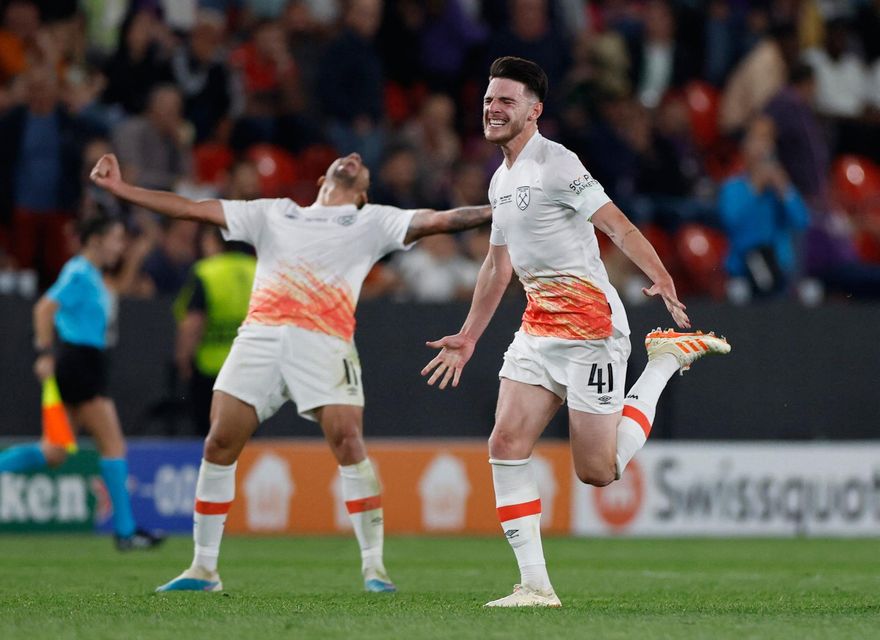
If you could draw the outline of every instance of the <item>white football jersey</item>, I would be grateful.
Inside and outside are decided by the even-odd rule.
[[[509,169],[504,161],[491,179],[489,194],[493,217],[490,242],[494,245],[507,245],[513,267],[524,287],[528,301],[521,328],[528,334],[578,340],[604,339],[612,335],[615,329],[623,335],[630,335],[627,318],[618,294],[609,281],[600,253],[594,227],[590,222],[592,215],[610,200],[602,187],[588,172],[575,154],[564,147],[535,133]]]
[[[389,252],[404,248],[404,238],[415,211],[371,204],[358,209],[354,205],[301,207],[290,199],[262,199],[250,201],[221,200],[227,227],[223,232],[224,239],[248,242],[257,250],[257,268],[245,324],[274,325],[292,325],[351,341],[355,326],[354,312],[363,281],[377,260]]]

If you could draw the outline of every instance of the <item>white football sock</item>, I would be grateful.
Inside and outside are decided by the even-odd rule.
[[[383,560],[384,527],[383,510],[381,504],[381,488],[372,464],[368,458],[359,463],[339,467],[342,483],[342,493],[361,552],[363,572],[372,569],[385,573]]]
[[[636,452],[643,447],[650,432],[659,398],[670,378],[680,368],[675,356],[665,354],[649,362],[642,374],[626,396],[622,416],[617,428],[617,472],[619,477]]]
[[[515,554],[521,573],[521,584],[544,591],[552,589],[543,553],[540,529],[541,506],[537,483],[530,465],[530,459],[520,460],[509,460],[489,459],[492,469],[497,511],[502,528]]]
[[[199,566],[211,572],[216,571],[221,541],[228,512],[235,495],[235,473],[237,462],[227,466],[214,464],[203,459],[200,466],[196,490],[193,533],[195,545],[193,566]]]

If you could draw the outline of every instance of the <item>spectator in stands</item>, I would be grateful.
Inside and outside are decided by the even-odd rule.
[[[232,52],[229,61],[241,76],[246,101],[245,108],[248,115],[274,115],[281,103],[284,92],[296,86],[298,71],[288,49],[284,31],[279,22],[263,21],[255,26],[251,38]]]
[[[405,145],[391,146],[387,151],[379,169],[378,180],[376,186],[372,191],[371,198],[378,202],[405,209],[417,208],[431,202],[430,195],[425,187],[425,183],[422,164],[419,156],[412,147]]]
[[[306,111],[309,101],[304,95],[300,69],[296,59],[292,56],[287,36],[280,22],[263,21],[255,27],[251,39],[233,52],[230,59],[243,85],[244,114],[237,121],[233,131],[231,143],[234,149],[241,151],[256,143],[269,143],[279,145],[295,152],[313,143],[323,141],[312,121],[313,116]]]
[[[256,165],[251,160],[240,160],[233,165],[229,172],[229,177],[223,197],[230,200],[253,200],[262,197],[260,178]]]
[[[483,259],[474,260],[461,253],[455,237],[443,234],[441,242],[436,242],[434,237],[426,237],[412,250],[400,253],[393,258],[392,265],[400,276],[403,285],[402,298],[422,302],[437,303],[471,299]]]
[[[178,294],[185,283],[197,256],[197,243],[198,225],[192,221],[163,218],[160,224],[162,231],[154,248],[145,258],[142,268],[142,274],[138,286],[141,290],[145,289],[153,295],[166,296],[173,296]]]
[[[827,23],[824,47],[808,49],[802,58],[813,67],[816,75],[816,104],[818,112],[832,123],[835,135],[834,147],[835,153],[853,153],[870,156],[880,162],[880,128],[866,116],[870,98],[870,77],[862,56],[853,48],[851,27],[846,18],[835,18]]]
[[[41,287],[47,286],[56,277],[65,261],[72,255],[68,245],[69,225],[75,215],[81,189],[79,180],[82,150],[89,133],[79,121],[69,113],[59,100],[59,83],[55,70],[47,66],[29,68],[23,78],[26,103],[7,111],[0,119],[0,220],[12,222],[12,249],[20,268],[37,269]]]
[[[465,72],[464,65],[474,48],[484,42],[488,35],[485,29],[464,10],[460,0],[445,0],[441,2],[424,3],[424,22],[420,31],[420,47],[421,67],[424,72],[424,78],[432,89],[457,95],[462,85]]]
[[[143,116],[132,116],[121,123],[114,129],[113,142],[127,180],[139,186],[152,189],[173,190],[177,181],[191,172],[191,148],[193,137],[192,125],[182,118],[183,106],[180,91],[173,85],[165,84],[154,87],[149,96],[147,108]]]
[[[2,24],[0,28],[0,89],[16,76],[24,72],[28,65],[28,50],[33,44],[41,25],[39,7],[31,0],[12,0],[6,4],[3,11]]]
[[[428,187],[434,201],[438,198],[440,190],[446,188],[449,184],[451,168],[460,155],[461,143],[455,128],[455,104],[451,98],[442,94],[431,94],[425,101],[417,116],[409,121],[402,133],[404,139],[415,149],[422,161],[425,174],[429,183]]]
[[[480,164],[472,161],[460,162],[454,169],[452,182],[449,186],[448,199],[451,207],[476,206],[485,201],[489,182],[487,175]]]
[[[643,31],[638,39],[630,43],[630,53],[632,80],[636,91],[636,95],[642,105],[651,108],[658,106],[668,90],[681,85],[696,74],[695,64],[698,57],[694,52],[687,49],[682,39],[676,39],[676,23],[673,11],[666,0],[650,0],[645,7]]]
[[[538,64],[547,74],[550,88],[558,86],[564,77],[570,63],[570,47],[562,34],[554,28],[550,18],[548,0],[509,0],[509,22],[506,29],[495,32],[489,40],[487,56],[487,60],[491,61],[501,56],[516,56],[531,60]],[[555,93],[551,93],[544,107],[544,115],[545,123],[556,116],[559,106],[555,98]]]
[[[865,66],[861,57],[852,50],[850,44],[851,35],[848,21],[842,17],[827,22],[825,42],[822,48],[813,48],[804,52],[803,58],[815,71],[817,84],[816,93],[816,103],[818,111],[823,115],[838,118],[857,118],[863,114],[867,102],[868,88],[868,79]]]
[[[719,200],[719,214],[729,240],[729,252],[725,263],[729,277],[747,279],[754,293],[768,295],[784,291],[795,272],[797,265],[793,241],[795,233],[806,228],[809,218],[805,204],[783,168],[776,158],[775,130],[772,120],[763,115],[754,119],[747,130],[742,146],[745,168],[743,172],[725,181],[721,188]]]
[[[289,52],[293,59],[297,69],[299,86],[302,94],[301,98],[302,108],[312,112],[316,107],[318,88],[321,81],[319,71],[327,41],[320,24],[316,19],[310,3],[305,0],[292,0],[287,6],[281,23],[284,30]]]
[[[194,126],[196,143],[211,138],[221,120],[228,116],[232,105],[230,70],[221,57],[225,26],[225,20],[222,14],[204,10],[198,13],[196,21],[186,43],[178,46],[171,60],[172,79],[183,95],[185,117]]]
[[[814,212],[825,212],[830,206],[829,182],[830,160],[830,149],[824,129],[815,112],[815,73],[812,67],[804,63],[798,63],[790,71],[788,84],[770,100],[765,110],[766,114],[773,120],[776,132],[777,150],[780,162],[794,185]]]
[[[169,59],[171,50],[170,35],[151,9],[133,9],[126,18],[122,26],[119,46],[115,54],[108,62],[105,68],[108,83],[102,99],[107,104],[120,106],[126,114],[139,114],[146,106],[154,86],[171,81]]]
[[[632,204],[631,215],[645,222],[655,222],[672,229],[678,224],[707,216],[705,208],[691,198],[695,180],[684,173],[688,168],[688,162],[694,160],[694,156],[678,155],[688,152],[672,139],[668,138],[656,128],[654,114],[640,103],[632,102],[630,106],[630,114],[621,133],[634,158],[633,186],[635,195]],[[669,118],[668,113],[664,109],[664,115]]]
[[[344,9],[342,31],[329,45],[321,64],[321,81],[319,89],[323,113],[327,120],[327,132],[332,143],[342,153],[358,152],[368,167],[378,167],[384,141],[383,120],[383,92],[384,80],[381,60],[375,42],[375,36],[380,25],[382,10],[382,0],[350,0]]]
[[[798,47],[797,32],[791,23],[782,23],[774,26],[769,33],[740,62],[734,70],[725,87],[721,101],[719,119],[722,130],[727,133],[737,133],[747,124],[754,115],[759,113],[770,99],[784,86],[787,80],[788,68],[796,62],[799,52]]]
[[[704,62],[704,74],[707,80],[715,86],[720,87],[723,83],[740,53],[741,39],[737,37],[740,25],[738,11],[726,0],[709,0],[706,12],[705,32],[706,48]]]

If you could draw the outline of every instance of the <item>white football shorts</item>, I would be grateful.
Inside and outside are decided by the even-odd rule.
[[[574,340],[533,336],[519,329],[504,356],[504,363],[499,373],[499,377],[546,388],[568,403],[569,408],[591,414],[611,414],[622,410],[623,405],[627,363],[631,349],[629,337],[615,332],[614,336],[601,340]]]
[[[295,403],[299,414],[308,419],[315,420],[314,409],[333,404],[363,406],[364,399],[359,358],[354,343],[331,336],[293,326],[273,326],[246,324],[240,327],[229,354],[215,382],[214,389],[227,393],[253,406],[261,422],[273,416],[288,399]]]

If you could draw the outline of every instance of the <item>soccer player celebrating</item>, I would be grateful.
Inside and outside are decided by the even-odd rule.
[[[456,386],[515,269],[529,300],[520,327],[504,357],[494,427],[488,443],[499,519],[518,561],[522,579],[510,595],[486,604],[492,607],[561,606],[546,571],[539,528],[541,507],[537,484],[529,461],[534,445],[556,410],[568,398],[571,452],[579,480],[600,487],[618,479],[629,461],[646,442],[661,392],[674,372],[688,369],[701,355],[729,352],[727,341],[709,334],[655,330],[646,337],[649,364],[624,400],[623,386],[630,349],[629,330],[625,311],[601,261],[594,227],[605,233],[654,283],[644,294],[661,297],[679,328],[691,327],[684,305],[677,298],[673,282],[651,245],[609,198],[572,151],[541,136],[537,127],[547,89],[547,77],[539,66],[522,58],[502,57],[492,63],[483,105],[484,138],[501,147],[505,158],[490,182],[489,197],[493,212],[490,249],[481,270],[469,313],[459,333],[427,344],[442,351],[421,371],[431,384]]]
[[[288,398],[294,401],[300,414],[318,422],[339,464],[343,493],[361,551],[364,583],[368,591],[395,591],[383,563],[383,517],[379,483],[362,439],[363,395],[360,364],[353,340],[355,305],[364,279],[376,260],[425,236],[476,227],[491,220],[490,206],[458,208],[446,211],[406,210],[366,203],[370,173],[357,153],[333,161],[322,180],[316,202],[305,208],[288,199],[196,202],[171,193],[138,188],[123,182],[116,157],[104,155],[90,173],[94,182],[122,199],[167,216],[211,223],[222,228],[225,239],[251,243],[257,252],[257,268],[248,314],[215,383],[210,426],[197,482],[194,521],[195,556],[192,565],[177,578],[159,587],[159,591],[188,590],[221,591],[217,564],[224,523],[234,495],[236,462],[244,445],[261,422],[274,414]]]
[[[136,527],[127,487],[128,469],[125,454],[125,442],[114,402],[107,394],[107,335],[113,308],[112,295],[104,283],[102,270],[116,266],[125,250],[125,230],[120,220],[102,215],[83,220],[80,227],[81,252],[64,265],[58,279],[34,306],[34,337],[37,356],[33,370],[43,383],[54,377],[66,410],[75,425],[83,427],[93,436],[101,456],[100,468],[113,508],[112,520],[117,548],[122,551],[151,548],[161,543],[162,539]],[[0,472],[24,472],[64,463],[69,449],[45,437],[43,442],[14,446],[0,454]]]

